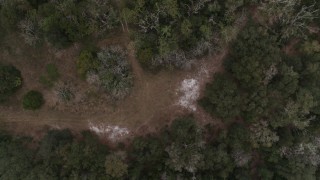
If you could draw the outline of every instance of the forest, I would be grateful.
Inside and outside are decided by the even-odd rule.
[[[71,128],[67,129],[50,129],[40,138],[12,133],[0,125],[0,179],[6,180],[63,179],[92,179],[111,180],[115,179],[150,180],[197,179],[210,180],[221,179],[244,180],[256,179],[271,180],[320,180],[320,2],[311,0],[137,0],[130,1],[95,0],[0,0],[0,48],[6,49],[11,37],[20,37],[29,49],[51,48],[57,50],[65,50],[76,44],[80,44],[77,56],[73,62],[78,80],[96,89],[97,97],[102,99],[103,94],[109,97],[110,103],[115,104],[128,98],[135,89],[136,78],[130,53],[132,52],[143,72],[156,76],[162,72],[188,72],[201,63],[200,59],[217,55],[224,51],[222,70],[211,74],[210,82],[206,83],[201,96],[196,101],[197,106],[211,117],[212,122],[206,122],[198,117],[195,112],[189,111],[167,123],[157,130],[134,136],[127,142],[117,142],[112,145],[90,130],[75,131]],[[48,101],[47,91],[55,91],[60,103],[72,103],[78,96],[70,85],[58,84],[65,75],[56,63],[42,63],[42,75],[35,80],[42,88],[26,85],[24,73],[14,64],[0,56],[0,107],[20,106],[24,111],[34,113],[42,111]],[[119,35],[114,32],[120,32],[130,38],[130,47],[112,43],[102,47],[97,45],[100,39],[111,39]],[[2,120],[2,113],[0,108],[0,124]]]

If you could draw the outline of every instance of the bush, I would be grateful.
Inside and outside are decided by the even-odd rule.
[[[62,87],[61,87],[57,90],[58,96],[62,101],[66,102],[71,100],[74,96],[74,95],[71,90],[68,86],[64,86]]]
[[[132,74],[130,66],[126,58],[127,56],[127,52],[119,46],[111,46],[100,51],[97,55],[100,65],[98,69],[98,74],[101,86],[109,92],[112,97],[117,98],[122,98],[126,96],[129,92],[133,84],[132,79]]]
[[[90,71],[93,71],[97,69],[99,65],[99,63],[96,58],[93,52],[86,50],[85,50],[81,52],[78,60],[77,61],[77,68],[78,74],[82,77],[80,78],[85,78],[87,73]]]
[[[137,53],[137,58],[143,67],[150,67],[152,63],[151,62],[151,61],[153,57],[153,53],[151,48],[148,48],[144,49],[139,49]]]
[[[40,92],[32,90],[33,91],[30,91],[26,94],[24,95],[23,100],[23,108],[29,110],[34,110],[38,109],[44,104],[44,100],[42,94]]]
[[[0,102],[2,102],[6,100],[6,99],[20,88],[22,84],[22,79],[20,71],[13,66],[7,65],[1,65],[0,63]]]

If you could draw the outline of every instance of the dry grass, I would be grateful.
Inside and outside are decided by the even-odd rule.
[[[75,62],[81,49],[80,45],[76,44],[67,49],[60,51],[55,50],[48,46],[41,48],[33,48],[23,44],[21,39],[12,37],[7,40],[7,49],[0,50],[0,60],[14,65],[21,70],[24,79],[24,83],[23,87],[11,100],[8,107],[0,106],[0,112],[1,124],[8,130],[19,134],[35,136],[39,138],[47,129],[56,129],[69,128],[76,132],[89,129],[89,123],[123,127],[131,130],[128,136],[137,135],[141,135],[150,132],[155,132],[176,118],[183,115],[194,113],[195,117],[203,124],[214,122],[215,126],[221,124],[219,120],[215,120],[200,107],[197,104],[197,111],[193,112],[177,105],[180,96],[177,90],[184,79],[197,77],[199,81],[201,99],[205,88],[205,84],[212,80],[212,75],[223,70],[223,60],[228,51],[223,51],[218,55],[199,60],[191,70],[185,71],[162,71],[156,74],[147,73],[141,67],[134,56],[134,48],[127,34],[117,34],[107,40],[103,40],[97,43],[99,47],[117,44],[127,48],[128,52],[128,59],[132,66],[134,77],[134,86],[129,96],[122,100],[114,102],[104,93],[91,86],[77,76],[76,71]],[[69,82],[74,90],[75,98],[68,103],[60,102],[55,93],[55,88],[47,89],[40,84],[38,80],[45,70],[45,66],[49,63],[56,64],[61,75],[60,79],[60,83]],[[31,89],[35,89],[41,91],[44,95],[46,102],[43,108],[36,112],[22,110],[20,101],[24,93]],[[199,76],[199,72],[204,70],[207,72]]]
[[[134,86],[130,95],[124,100],[115,102],[111,101],[106,94],[92,87],[78,77],[76,73],[75,61],[81,49],[78,43],[67,49],[60,51],[47,46],[43,48],[34,48],[26,46],[20,39],[13,36],[6,41],[7,47],[0,52],[0,56],[1,62],[9,63],[14,65],[22,71],[24,87],[9,101],[8,106],[0,106],[0,115],[2,118],[2,124],[6,124],[7,129],[20,133],[34,135],[33,133],[44,128],[70,128],[76,131],[81,130],[88,129],[88,123],[103,123],[127,127],[134,132],[148,122],[153,122],[152,126],[157,127],[163,125],[164,121],[152,121],[157,119],[168,112],[172,111],[176,97],[175,91],[176,87],[188,72],[161,72],[156,75],[144,72],[134,57],[133,47],[129,42],[129,38],[125,35],[118,35],[118,36],[99,42],[98,45],[102,47],[113,44],[119,44],[127,48],[129,53],[128,59],[131,62],[134,75]],[[56,64],[61,75],[60,83],[69,82],[74,90],[75,98],[71,101],[67,103],[59,101],[55,92],[55,88],[49,89],[40,84],[38,80],[41,75],[45,72],[45,67],[47,63],[52,63]],[[35,112],[26,111],[22,109],[20,101],[24,93],[31,89],[35,89],[41,91],[44,95],[46,102],[43,108]]]

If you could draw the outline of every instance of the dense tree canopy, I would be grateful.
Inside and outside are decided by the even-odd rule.
[[[218,48],[217,40],[220,36],[221,30],[232,25],[236,18],[236,15],[244,5],[244,1],[222,1],[214,0],[210,1],[206,0],[192,0],[188,1],[180,0],[172,0],[150,1],[141,0],[137,2],[133,1],[129,3],[130,12],[131,14],[130,23],[137,26],[138,30],[135,34],[135,38],[137,51],[137,57],[144,66],[150,69],[160,67],[183,68],[188,67],[192,59],[206,54]],[[218,33],[218,37],[213,35]]]
[[[233,43],[231,52],[225,63],[226,72],[215,76],[214,80],[206,89],[206,97],[199,102],[209,112],[231,125],[231,136],[227,136],[232,145],[233,157],[242,156],[242,161],[249,158],[245,152],[257,149],[262,163],[258,170],[259,176],[263,179],[315,179],[319,163],[319,145],[318,138],[320,133],[313,130],[318,129],[319,119],[318,111],[319,103],[319,73],[318,66],[319,54],[316,41],[310,44],[308,40],[304,40],[294,48],[295,54],[288,55],[281,51],[281,46],[287,46],[278,40],[277,35],[257,24],[250,23],[239,35],[237,40]],[[239,123],[243,124],[242,128],[237,127]],[[245,172],[242,168],[241,173]]]

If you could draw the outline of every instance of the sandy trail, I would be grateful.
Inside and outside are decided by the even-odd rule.
[[[60,52],[50,52],[44,48],[41,53],[26,47],[22,47],[20,42],[12,43],[13,48],[18,47],[20,53],[18,55],[11,55],[7,53],[0,53],[0,58],[5,59],[20,69],[24,78],[24,86],[16,95],[16,100],[10,108],[2,106],[0,106],[0,118],[1,126],[8,130],[19,134],[36,136],[47,129],[59,129],[68,128],[76,132],[83,130],[87,130],[94,127],[116,127],[128,129],[129,133],[121,138],[133,137],[133,135],[139,135],[156,131],[176,118],[180,116],[192,113],[199,122],[204,124],[209,122],[217,125],[221,124],[219,120],[215,120],[197,104],[197,100],[203,97],[206,84],[211,81],[215,73],[223,72],[223,61],[228,52],[228,46],[224,47],[220,52],[209,57],[197,60],[194,67],[190,70],[180,71],[162,71],[156,74],[152,74],[144,71],[134,56],[134,47],[127,34],[119,34],[113,38],[98,42],[98,46],[102,47],[114,44],[120,44],[128,50],[128,59],[131,64],[134,77],[134,86],[130,95],[123,100],[113,103],[108,102],[103,100],[102,95],[98,97],[99,103],[94,103],[89,107],[75,103],[69,106],[64,110],[60,110],[52,107],[48,101],[41,110],[34,112],[26,111],[22,109],[19,100],[27,90],[34,89],[38,89],[44,92],[44,96],[50,98],[53,94],[46,89],[43,89],[37,80],[41,74],[37,72],[43,69],[44,64],[37,59],[50,56],[50,61],[58,64],[58,69],[63,71],[61,79],[68,79],[78,84],[79,89],[89,88],[87,84],[79,79],[76,74],[75,62],[81,48],[76,45]],[[197,94],[194,96],[189,96],[185,92],[181,92],[181,84],[187,80],[195,80],[196,87],[190,87],[189,90]],[[179,102],[183,96],[187,96],[186,101],[194,108],[183,107]],[[20,52],[23,48],[27,48],[27,53],[24,57],[32,57],[32,59],[18,59],[24,52]],[[246,24],[245,23],[239,23],[240,29]],[[74,112],[69,110],[77,108]]]
[[[62,110],[55,108],[55,104],[52,99],[53,93],[49,90],[42,87],[38,80],[39,76],[41,76],[45,65],[37,59],[44,59],[45,56],[29,48],[27,50],[30,52],[22,52],[18,54],[12,55],[8,53],[0,53],[0,59],[3,59],[20,69],[24,78],[24,86],[15,96],[8,106],[0,106],[0,117],[1,127],[5,127],[6,129],[14,132],[28,135],[33,133],[35,129],[52,128],[69,128],[75,131],[85,130],[89,128],[89,124],[99,124],[104,123],[113,126],[125,127],[134,132],[149,121],[160,117],[173,111],[175,98],[177,98],[174,90],[178,84],[188,72],[178,71],[164,71],[157,74],[145,73],[135,58],[132,44],[128,43],[130,39],[126,36],[122,36],[107,42],[101,42],[100,46],[105,46],[111,44],[120,44],[126,47],[128,51],[128,59],[131,63],[134,76],[134,86],[130,95],[123,100],[113,103],[105,102],[94,104],[90,107],[76,108],[82,104],[72,104]],[[78,79],[76,74],[75,61],[80,49],[77,44],[73,47],[59,52],[43,52],[50,54],[50,62],[57,64],[62,76],[60,79],[67,79],[72,81],[80,87],[87,88],[86,83]],[[42,91],[47,101],[43,108],[35,112],[22,110],[20,101],[24,93],[31,89],[36,89]],[[153,129],[163,125],[163,120],[152,125]],[[19,58],[25,53],[30,53],[22,57],[35,57],[31,59]],[[19,41],[11,46],[19,47]],[[73,111],[69,111],[68,107],[72,109],[78,108]],[[25,48],[20,46],[19,52]]]
[[[105,106],[105,112],[97,113],[93,115],[85,115],[85,113],[76,113],[64,112],[53,110],[46,106],[42,110],[33,112],[22,110],[21,107],[8,108],[0,107],[0,120],[5,128],[18,133],[28,134],[35,129],[40,129],[44,127],[51,128],[69,128],[75,131],[85,130],[89,128],[89,123],[116,125],[121,127],[125,127],[129,128],[131,132],[140,134],[146,132],[155,131],[178,116],[183,114],[187,114],[193,112],[176,105],[180,95],[177,91],[182,81],[187,78],[197,77],[201,91],[198,93],[202,94],[205,84],[211,80],[211,75],[217,72],[221,71],[223,60],[225,53],[206,59],[200,60],[197,66],[192,71],[164,71],[155,75],[144,72],[134,57],[134,52],[129,48],[129,59],[131,63],[134,74],[134,86],[131,94],[124,100],[119,102],[114,106]],[[199,75],[199,71],[203,71],[203,67],[207,67],[206,72]],[[199,115],[206,114],[199,108],[201,113]]]

